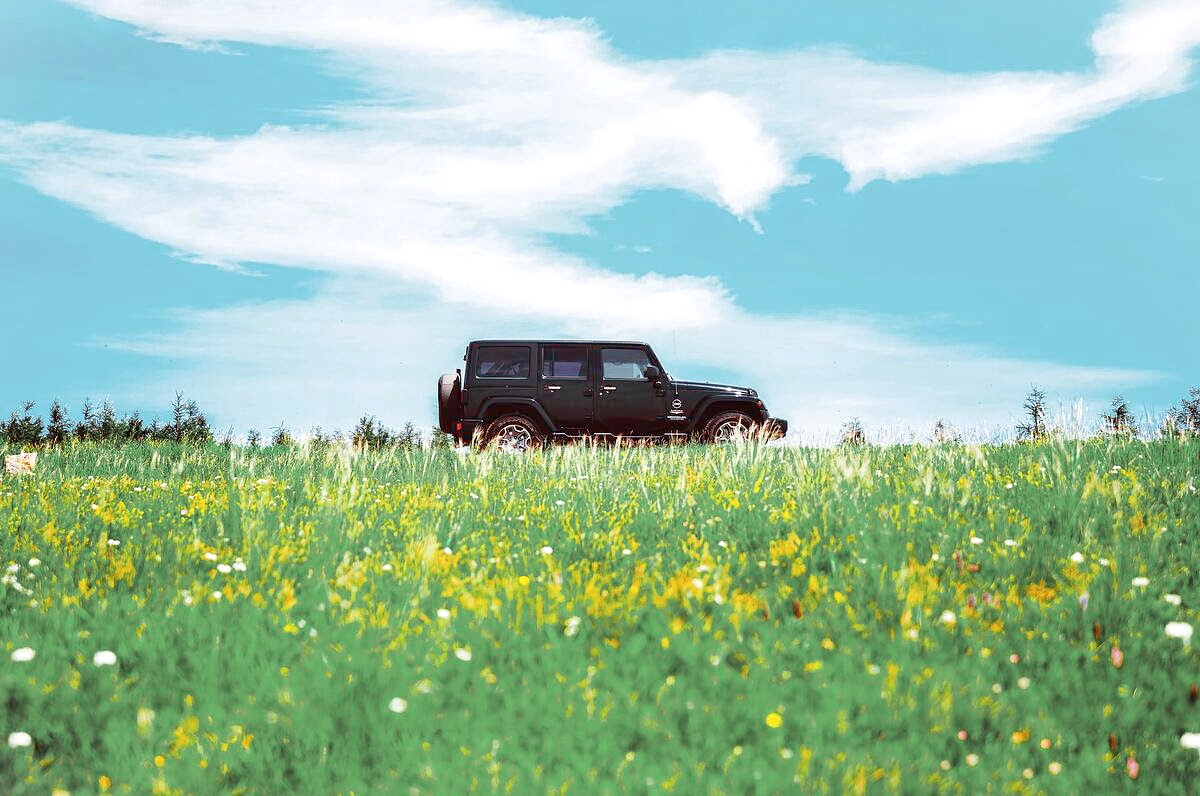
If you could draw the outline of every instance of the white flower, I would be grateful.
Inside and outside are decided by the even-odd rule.
[[[120,546],[121,540],[111,538],[107,540],[107,544],[112,547]]]
[[[1030,678],[1022,676],[1024,677],[1019,678],[1017,682],[1018,687],[1022,689],[1026,689],[1030,687],[1031,682]]]
[[[117,656],[112,650],[100,650],[93,654],[93,664],[98,667],[116,665],[117,661]]]
[[[469,662],[472,658],[472,652],[467,648],[458,647],[454,649],[454,654],[457,659],[464,662]]]
[[[390,563],[384,563],[381,568],[383,572],[389,572],[393,571],[393,565]]]
[[[1110,563],[1107,558],[1102,557],[1098,559],[1098,563],[1103,567],[1108,567]]]
[[[965,759],[968,765],[973,767],[977,765],[979,761],[978,755],[974,753],[969,753]]]
[[[542,555],[551,555],[553,552],[553,548],[548,545],[542,547],[540,551]]]
[[[216,561],[218,557],[216,553],[210,551],[204,553],[204,559],[208,561]]]
[[[436,612],[437,617],[442,620],[449,620],[451,617],[451,613],[448,609],[444,608],[439,608]]]
[[[1192,625],[1186,622],[1178,622],[1175,621],[1166,623],[1164,631],[1168,637],[1181,639],[1186,647],[1190,644],[1190,640],[1194,632]]]
[[[15,563],[9,565],[6,569],[7,574],[15,574],[19,573],[20,569],[20,565]]]
[[[189,511],[185,508],[180,510],[180,515],[183,516],[187,516],[188,512]]]
[[[699,578],[695,578],[690,582],[693,588],[698,591],[703,589],[703,581]]]
[[[931,554],[931,561],[935,562],[940,561],[940,557],[938,553],[935,552]]]
[[[32,738],[28,733],[20,731],[10,733],[7,740],[9,747],[14,748],[29,747],[32,743]]]
[[[1170,604],[1174,606],[1180,606],[1182,601],[1180,595],[1176,594],[1168,593],[1163,596],[1163,599]]]
[[[1184,748],[1200,751],[1200,733],[1190,732],[1185,732],[1180,737],[1180,745]]]
[[[193,598],[189,591],[185,591],[181,593],[183,603],[185,606],[189,606],[193,604]]]
[[[35,650],[29,647],[21,647],[13,651],[11,655],[11,660],[15,662],[27,662],[33,660],[36,654]]]
[[[223,563],[219,563],[216,568],[219,572],[223,574],[227,574],[232,571],[232,567],[230,565]]]
[[[452,555],[453,551],[451,550],[453,549],[448,546],[447,546],[443,548],[443,553],[446,555]]]
[[[241,572],[245,572],[247,568],[245,563],[239,558],[232,564],[232,569]]]
[[[628,548],[624,548],[622,551],[622,555],[624,556],[628,556],[632,554],[632,550]]]
[[[1138,576],[1133,578],[1131,582],[1134,587],[1145,587],[1149,585],[1149,578],[1142,576]]]
[[[1007,547],[1012,547],[1016,545],[1016,541],[1010,538],[1004,540],[1004,545]]]
[[[1084,561],[1084,557],[1082,553],[1078,551],[1076,551],[1071,554],[1070,559],[1073,563],[1078,564],[1082,564]]]
[[[400,697],[393,697],[388,704],[388,708],[391,712],[399,714],[403,713],[407,710],[408,704],[406,700]]]
[[[977,536],[973,536],[970,538],[970,542],[975,545],[983,544],[983,539]]]
[[[1013,482],[1008,482],[1005,488],[1008,489],[1013,489],[1015,485]]]
[[[219,600],[223,599],[223,595],[222,591],[218,590],[214,590],[211,595],[211,599],[215,601],[219,601]]]
[[[29,567],[38,567],[41,563],[40,559],[35,557],[30,559],[28,563]]]
[[[557,506],[561,506],[566,505],[564,501],[560,499],[559,499],[555,501],[555,505]]]
[[[951,625],[955,624],[957,620],[956,615],[951,610],[945,610],[941,615],[940,619],[943,623]]]
[[[580,628],[582,621],[579,616],[571,616],[566,620],[564,628],[564,635],[568,637],[572,637],[576,635]]]
[[[724,540],[719,540],[718,542],[718,546],[722,548],[726,548],[728,543]]]

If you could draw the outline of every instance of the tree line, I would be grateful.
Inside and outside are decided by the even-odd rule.
[[[97,405],[85,399],[80,420],[72,420],[65,406],[57,399],[52,403],[46,420],[34,413],[35,402],[26,402],[5,421],[0,422],[0,442],[6,442],[9,446],[25,448],[61,445],[72,441],[118,443],[147,442],[167,442],[202,445],[216,442],[215,434],[209,422],[194,400],[187,400],[180,391],[172,404],[170,420],[160,422],[157,418],[146,423],[138,411],[119,417],[111,401],[106,400]],[[373,416],[364,414],[348,437],[340,432],[327,433],[319,427],[312,429],[308,437],[308,444],[317,446],[339,444],[348,441],[356,447],[375,449],[397,448],[408,449],[425,446],[450,447],[452,439],[435,426],[427,439],[411,421],[398,431],[389,428]],[[257,428],[247,431],[246,442],[252,449],[265,446],[288,447],[297,445],[297,439],[284,423],[272,428],[267,440]],[[231,428],[220,442],[227,446],[233,445],[233,432]]]

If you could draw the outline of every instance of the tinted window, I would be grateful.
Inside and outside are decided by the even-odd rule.
[[[476,353],[476,376],[484,378],[528,379],[530,371],[530,348],[523,346],[480,346]]]
[[[542,374],[543,379],[586,379],[588,375],[587,366],[588,350],[586,346],[548,345],[543,347]]]
[[[643,349],[625,348],[603,348],[601,352],[603,380],[639,380],[644,379],[644,370],[651,364],[647,354]]]

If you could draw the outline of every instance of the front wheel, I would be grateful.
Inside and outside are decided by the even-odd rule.
[[[755,421],[748,415],[741,412],[732,411],[721,413],[715,416],[706,424],[703,436],[704,441],[720,444],[725,444],[743,441],[751,437],[756,427]]]
[[[498,417],[489,423],[483,433],[486,446],[499,450],[518,453],[542,446],[544,437],[538,425],[524,415],[511,414]]]

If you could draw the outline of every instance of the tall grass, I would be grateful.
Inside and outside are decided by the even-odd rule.
[[[502,791],[935,791],[1140,789],[1187,792],[1200,773],[1200,757],[1179,745],[1181,732],[1200,729],[1196,652],[1163,632],[1168,621],[1196,623],[1199,441],[1110,440],[1022,445],[804,449],[756,445],[646,448],[567,446],[526,455],[413,449],[361,451],[330,445],[258,450],[210,445],[69,445],[42,452],[35,475],[0,482],[0,651],[0,739],[27,732],[31,745],[0,746],[0,785],[8,792],[348,793]],[[114,666],[95,665],[99,650],[116,653]],[[33,660],[9,660],[28,646]]]

